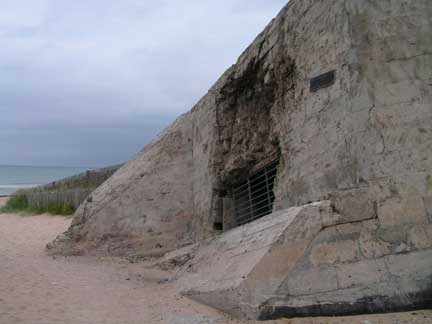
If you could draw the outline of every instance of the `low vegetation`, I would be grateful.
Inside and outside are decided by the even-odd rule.
[[[74,210],[73,206],[67,204],[50,202],[43,207],[30,207],[27,197],[24,193],[17,192],[17,193],[10,197],[4,207],[0,208],[0,213],[16,213],[35,214],[39,214],[48,213],[54,215],[58,215],[69,216],[73,214],[75,210]]]
[[[37,214],[47,213],[55,215],[60,215],[69,216],[73,214],[78,206],[88,197],[90,193],[98,187],[104,182],[122,166],[120,165],[94,170],[89,170],[83,173],[44,185],[35,188],[23,189],[15,193],[8,201],[4,207],[0,208],[0,213],[8,213]]]

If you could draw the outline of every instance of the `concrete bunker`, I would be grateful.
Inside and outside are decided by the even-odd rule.
[[[195,256],[184,268],[188,275],[185,282],[193,285],[182,290],[188,296],[237,316],[262,319],[286,316],[350,314],[354,313],[410,309],[431,305],[432,233],[432,189],[431,90],[430,85],[432,44],[430,34],[431,1],[420,0],[407,4],[390,1],[292,0],[190,112],[182,116],[92,194],[92,200],[81,205],[69,230],[49,245],[50,253],[83,254],[91,251],[142,258],[153,257],[184,247],[188,258]],[[248,182],[260,169],[280,160],[273,185],[274,198],[273,206],[260,204],[258,191],[255,196],[257,207],[273,213],[239,227],[233,189]],[[249,212],[247,219],[260,216],[260,212]],[[408,39],[417,39],[416,44],[409,44]]]

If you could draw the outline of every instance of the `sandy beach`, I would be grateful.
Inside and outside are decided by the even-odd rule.
[[[132,264],[121,259],[80,257],[58,258],[47,257],[44,252],[44,245],[69,226],[70,220],[65,218],[46,215],[34,216],[22,216],[14,214],[1,214],[0,219],[0,324],[24,323],[29,324],[122,324],[162,323],[173,324],[225,323],[229,324],[246,323],[229,319],[217,311],[201,305],[180,296],[176,293],[175,282],[170,281],[171,273],[148,268],[146,264],[140,263]],[[359,324],[432,323],[432,311],[417,311],[413,312],[395,314],[338,318],[295,319],[266,322],[276,324],[316,324],[320,323]],[[6,198],[0,198],[0,205],[5,202]]]

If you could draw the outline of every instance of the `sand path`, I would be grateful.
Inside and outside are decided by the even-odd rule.
[[[0,324],[26,323],[31,324],[123,324],[167,323],[172,324],[198,324],[241,323],[229,319],[216,311],[181,297],[176,293],[174,283],[161,283],[171,274],[147,268],[142,264],[133,264],[116,259],[106,258],[102,259],[86,257],[56,258],[45,256],[44,245],[68,227],[70,220],[46,215],[27,217],[11,214],[0,214]],[[270,322],[268,323],[357,323],[361,324],[382,323],[432,323],[432,312],[424,311],[414,313],[335,319],[310,319]]]

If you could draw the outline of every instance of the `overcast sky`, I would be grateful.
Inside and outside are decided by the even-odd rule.
[[[0,0],[0,164],[83,166],[104,166],[126,161],[180,114],[189,110],[241,53],[284,5],[288,0],[158,0]]]

